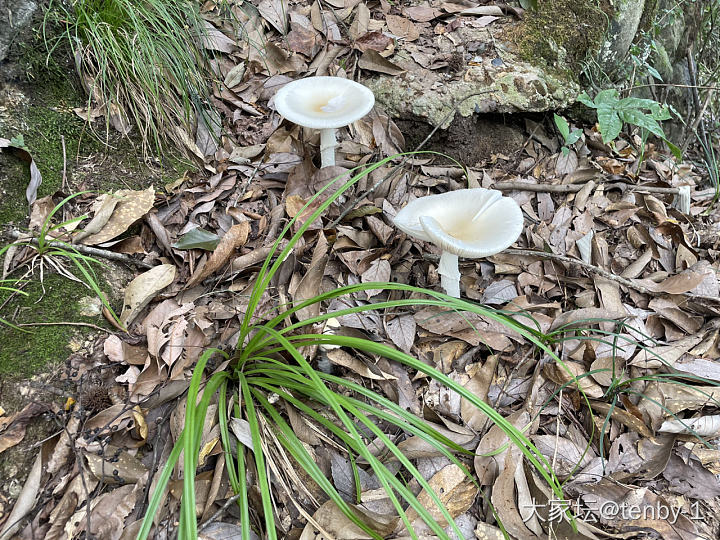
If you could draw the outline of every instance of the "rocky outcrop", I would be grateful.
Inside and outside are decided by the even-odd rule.
[[[20,32],[31,23],[33,15],[37,9],[37,3],[31,0],[0,0],[0,63],[6,58],[11,45],[16,39]]]
[[[455,72],[445,69],[426,69],[413,58],[421,58],[413,44],[408,44],[393,58],[393,62],[407,71],[402,75],[372,77],[362,82],[372,89],[378,101],[393,115],[399,117],[423,119],[433,125],[447,127],[453,119],[455,107],[458,114],[466,117],[476,113],[501,113],[534,112],[565,108],[573,103],[580,88],[569,76],[557,71],[529,63],[510,51],[498,38],[493,46],[488,29],[461,28],[457,32],[457,42],[478,46],[475,51],[462,53],[442,47],[438,56],[451,58],[455,54],[462,54],[464,66]]]
[[[405,72],[384,76],[365,69],[363,82],[373,90],[379,103],[395,117],[425,121],[435,126],[448,127],[455,115],[467,117],[475,113],[509,113],[540,112],[563,109],[571,106],[582,89],[594,94],[598,88],[583,88],[581,84],[603,86],[620,84],[634,75],[636,83],[640,74],[629,57],[633,43],[643,48],[649,35],[654,39],[654,47],[648,49],[645,59],[668,82],[687,83],[685,53],[688,39],[695,23],[697,6],[680,7],[672,0],[617,0],[613,3],[590,0],[548,0],[520,18],[511,15],[481,24],[475,19],[462,16],[449,32],[434,20],[435,36],[429,37],[427,33],[415,41],[398,40],[396,53],[388,59]]]

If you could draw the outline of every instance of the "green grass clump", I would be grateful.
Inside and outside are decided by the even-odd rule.
[[[368,167],[349,171],[353,176],[311,214],[282,250],[280,241],[292,228],[297,218],[286,225],[257,276],[242,323],[237,349],[232,353],[211,349],[202,354],[195,369],[187,395],[184,428],[159,478],[137,539],[143,540],[149,536],[166,487],[181,454],[185,463],[178,537],[185,540],[197,538],[195,477],[206,416],[210,403],[217,398],[221,438],[230,485],[237,494],[243,540],[260,524],[250,516],[261,518],[264,537],[273,540],[278,538],[272,491],[281,487],[272,480],[273,454],[265,449],[275,448],[291,457],[353,523],[373,538],[383,538],[356,506],[344,500],[289,424],[283,411],[289,407],[320,425],[346,451],[358,479],[361,465],[377,478],[411,536],[417,537],[407,513],[412,509],[439,539],[450,540],[442,521],[448,522],[456,536],[463,536],[438,495],[397,445],[400,440],[386,433],[402,433],[420,438],[462,469],[471,482],[476,482],[462,460],[473,455],[436,431],[432,426],[373,390],[342,377],[336,377],[315,369],[301,353],[303,346],[335,345],[375,357],[380,356],[400,363],[452,389],[487,415],[501,430],[551,488],[555,497],[563,499],[562,488],[550,464],[525,433],[529,426],[517,429],[490,405],[441,372],[414,357],[381,343],[355,337],[319,333],[317,328],[330,318],[371,310],[400,309],[421,306],[438,306],[451,312],[483,314],[520,333],[551,357],[557,358],[534,331],[498,311],[429,290],[398,283],[368,283],[344,286],[291,307],[283,306],[266,315],[255,312],[272,279],[298,240],[335,199],[364,177],[393,158],[387,158]],[[305,308],[372,289],[384,289],[400,299],[368,304],[303,319]],[[443,519],[437,520],[408,487],[410,478],[426,491]],[[260,515],[250,512],[248,470],[254,471],[255,483],[252,488],[259,491],[262,508],[254,508]],[[214,355],[229,360],[228,369],[205,376],[208,363]],[[246,436],[240,441],[230,431],[240,425],[248,426]],[[387,453],[381,460],[372,451],[374,441],[381,443]],[[307,203],[306,208],[346,175],[332,181]],[[403,467],[400,472],[386,465],[390,456]]]
[[[165,142],[172,141],[178,148],[182,148],[178,128],[192,134],[193,121],[199,116],[206,119],[209,109],[209,54],[201,44],[206,32],[204,22],[200,16],[198,3],[188,0],[77,0],[69,6],[51,2],[46,19],[47,26],[54,17],[65,23],[65,30],[59,39],[47,44],[52,50],[66,39],[74,53],[77,68],[89,94],[88,107],[104,107],[107,135],[113,115],[138,127],[144,149],[160,155]]]

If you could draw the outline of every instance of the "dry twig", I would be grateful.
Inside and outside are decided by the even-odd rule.
[[[72,248],[81,254],[98,257],[123,263],[146,269],[154,268],[153,265],[133,258],[127,255],[93,247],[81,245],[72,245]],[[15,229],[9,229],[6,233],[10,238],[16,240],[23,237],[23,233]],[[51,242],[50,246],[68,250],[68,245],[58,242]],[[36,239],[31,239],[30,242],[34,244],[38,244]]]

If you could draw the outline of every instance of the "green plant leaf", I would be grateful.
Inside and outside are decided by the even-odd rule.
[[[210,251],[214,250],[220,242],[220,237],[215,234],[198,227],[191,230],[178,239],[176,243],[172,244],[172,247],[182,250],[195,249],[202,249]]]
[[[614,140],[619,136],[623,123],[615,109],[607,106],[600,106],[597,110],[598,123],[603,142],[606,144]]]
[[[594,103],[586,92],[582,92],[577,98],[577,100],[585,105],[590,108],[596,108],[595,103]]]
[[[600,107],[604,105],[612,108],[616,108],[619,100],[619,92],[615,89],[607,89],[599,92],[596,96],[594,100],[594,108]]]
[[[661,127],[653,117],[644,113],[637,109],[619,110],[618,116],[623,122],[637,126],[648,131],[657,137],[665,140],[665,135]]]
[[[567,145],[571,145],[578,141],[581,137],[583,132],[579,129],[574,129],[569,135],[567,141]]]
[[[567,143],[570,135],[569,125],[567,121],[564,117],[554,114],[554,120],[555,124],[566,143]]]

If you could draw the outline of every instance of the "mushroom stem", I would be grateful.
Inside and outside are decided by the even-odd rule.
[[[461,275],[459,269],[458,255],[444,250],[441,255],[438,268],[438,272],[441,276],[441,284],[447,295],[457,298],[460,298],[460,279]]]
[[[335,165],[335,149],[337,145],[336,134],[336,128],[327,128],[320,131],[321,168],[323,168]]]

